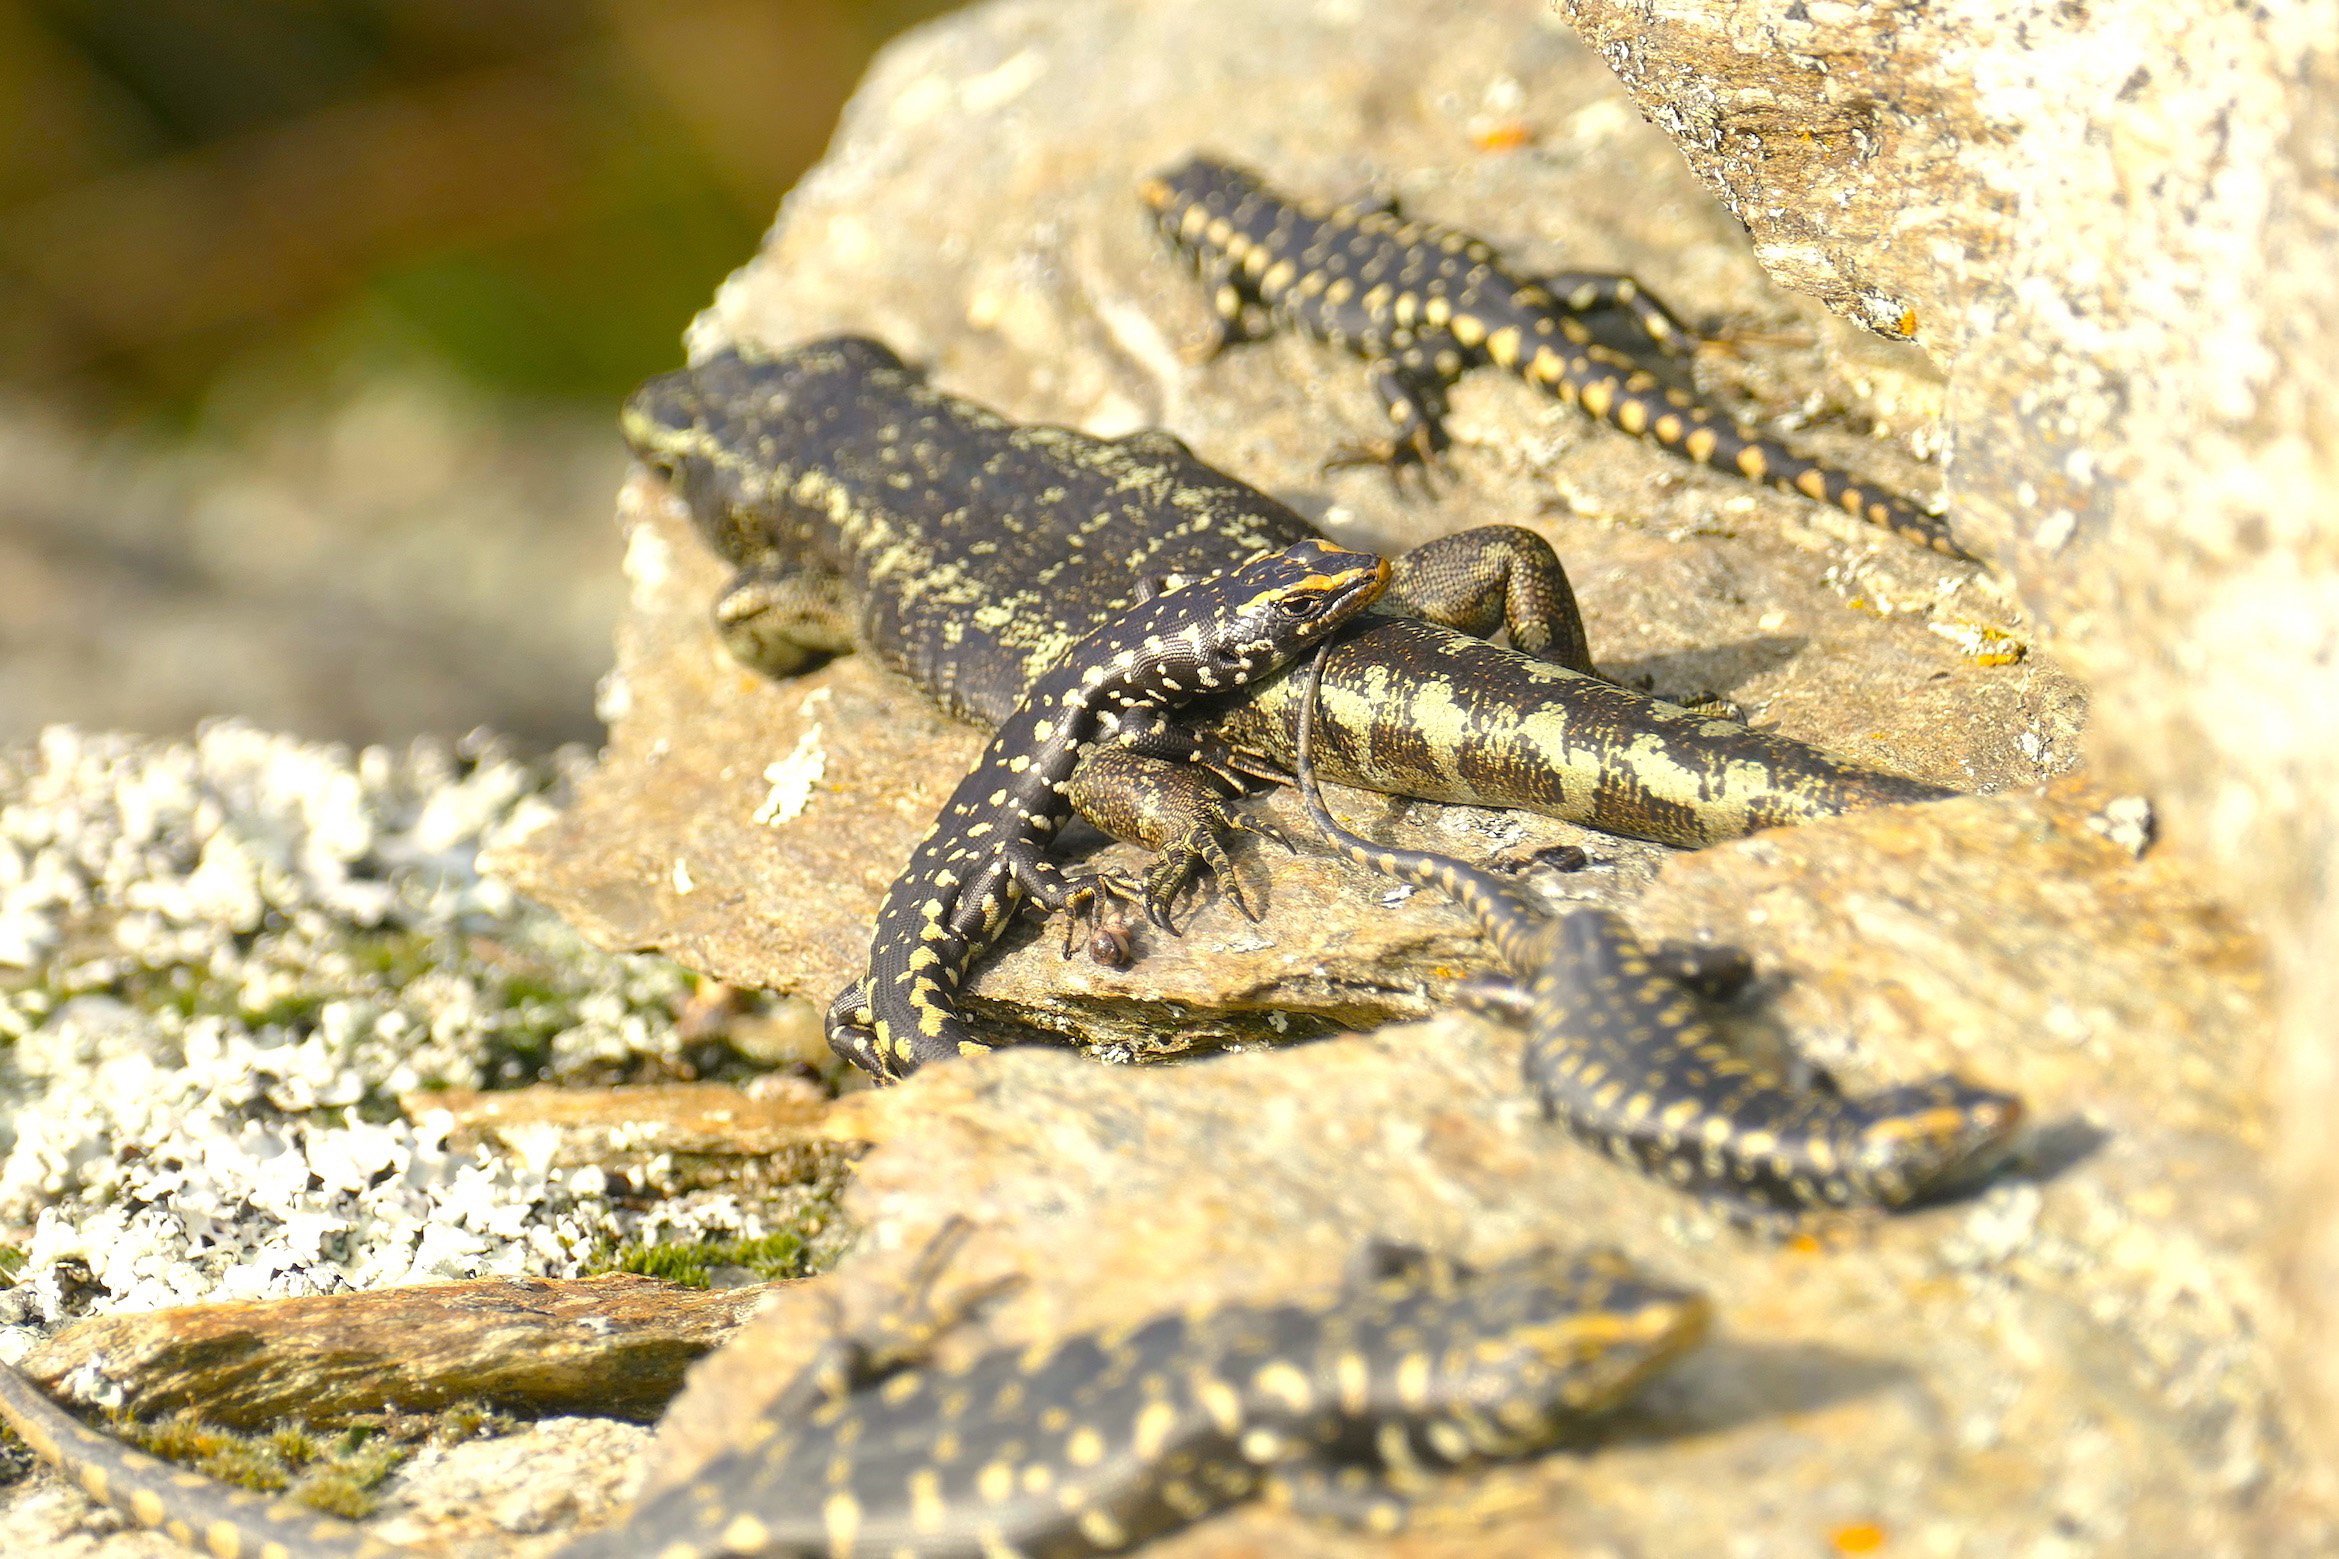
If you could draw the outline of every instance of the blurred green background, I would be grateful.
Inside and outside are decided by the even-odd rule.
[[[616,404],[638,379],[680,360],[680,331],[726,273],[749,257],[789,183],[819,155],[851,86],[883,39],[946,6],[916,0],[0,0],[0,742],[59,720],[168,733],[225,713],[336,740],[386,741],[489,724],[533,745],[597,735],[590,701],[621,592],[609,501],[624,464],[613,430]]]

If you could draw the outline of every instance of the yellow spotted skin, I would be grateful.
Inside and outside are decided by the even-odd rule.
[[[1644,1276],[1615,1254],[1532,1252],[1478,1270],[1408,1247],[1376,1242],[1361,1253],[1345,1285],[1321,1303],[1242,1306],[1169,1313],[1120,1331],[1074,1335],[1045,1348],[996,1348],[946,1370],[925,1357],[948,1318],[832,1341],[774,1401],[743,1448],[717,1454],[687,1484],[656,1496],[615,1527],[563,1545],[563,1559],[712,1559],[725,1555],[800,1559],[1074,1559],[1120,1552],[1254,1495],[1377,1532],[1404,1524],[1408,1489],[1423,1473],[1542,1452],[1627,1397],[1702,1339],[1710,1316],[1701,1297]],[[39,1453],[125,1511],[143,1493],[145,1520],[213,1553],[288,1559],[406,1552],[309,1513],[294,1517],[82,1428],[15,1372],[0,1365],[0,1410]]]
[[[49,1400],[27,1377],[11,1366],[0,1365],[0,1417],[44,1460],[62,1469],[85,1493],[145,1528],[161,1530],[221,1559],[370,1559],[409,1551],[372,1538],[353,1526],[286,1498],[237,1488],[191,1473],[87,1428]]]
[[[626,406],[624,429],[635,454],[669,481],[711,547],[740,571],[718,614],[725,640],[744,661],[776,674],[854,647],[874,652],[952,714],[995,728],[1076,644],[1138,602],[1148,581],[1205,578],[1316,535],[1296,512],[1208,465],[1164,432],[1101,440],[1062,428],[1020,425],[933,386],[876,341],[838,336],[760,359],[728,350],[645,384]],[[1944,797],[1948,790],[1847,765],[1782,736],[1706,718],[1595,677],[1565,573],[1546,542],[1522,529],[1486,526],[1394,558],[1385,600],[1344,636],[1326,678],[1316,761],[1327,778],[1398,794],[1534,811],[1637,837],[1693,846],[1857,808]],[[1111,786],[1073,785],[1077,811],[1124,838],[1129,817],[1157,818],[1156,838],[1190,841],[1225,824],[1193,766],[1126,755]],[[1180,719],[1258,768],[1289,769],[1299,704],[1285,675]],[[1156,889],[1196,868],[1187,844],[1148,881]],[[1122,807],[1112,803],[1150,780],[1153,793]]]
[[[1044,846],[1073,810],[1067,792],[1083,758],[1102,746],[1180,763],[1200,756],[1196,739],[1161,716],[1194,700],[1237,692],[1323,643],[1382,593],[1391,575],[1385,559],[1310,538],[1245,563],[1228,573],[1167,590],[1083,638],[1064,661],[1042,674],[998,729],[973,770],[958,785],[878,911],[868,976],[842,991],[828,1011],[827,1030],[832,1049],[874,1077],[897,1079],[926,1064],[984,1050],[962,1019],[956,995],[975,958],[1002,933],[1027,896],[1055,910],[1092,906],[1102,889],[1097,879],[1070,880],[1045,858]]]
[[[1906,499],[1804,458],[1739,424],[1682,389],[1664,387],[1644,363],[1593,338],[1594,317],[1619,312],[1657,348],[1678,353],[1691,341],[1671,313],[1628,276],[1579,272],[1527,281],[1506,270],[1488,244],[1453,229],[1404,218],[1384,203],[1330,205],[1286,200],[1245,170],[1201,158],[1145,181],[1140,192],[1159,229],[1202,275],[1222,324],[1221,346],[1274,324],[1289,327],[1367,358],[1391,425],[1387,437],[1362,445],[1362,457],[1397,464],[1429,460],[1447,445],[1442,424],[1446,389],[1473,366],[1499,367],[1635,437],[1702,465],[1821,503],[1951,557],[1971,561],[1942,521]]]
[[[1674,971],[1660,968],[1618,915],[1584,908],[1546,920],[1495,875],[1436,853],[1376,845],[1344,829],[1325,807],[1309,757],[1309,722],[1304,713],[1296,778],[1310,817],[1342,857],[1405,882],[1445,892],[1471,911],[1521,983],[1506,1005],[1526,1023],[1523,1076],[1546,1110],[1578,1138],[1685,1190],[1758,1217],[1808,1208],[1899,1207],[1969,1173],[2001,1150],[2024,1117],[2020,1099],[1949,1075],[1852,1099],[1826,1084],[1796,1087],[1782,1074],[1741,1057],[1702,1014],[1694,991]],[[1312,661],[1301,681],[1311,689],[1320,670]]]

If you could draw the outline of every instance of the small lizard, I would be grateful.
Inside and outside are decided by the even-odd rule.
[[[1370,359],[1373,382],[1393,425],[1388,439],[1337,451],[1331,464],[1427,462],[1448,445],[1443,423],[1446,390],[1470,367],[1491,363],[1601,420],[1689,460],[1828,505],[1948,556],[1971,561],[1941,521],[1911,501],[1804,458],[1678,389],[1666,387],[1643,364],[1595,339],[1586,316],[1619,309],[1662,350],[1678,353],[1690,336],[1673,314],[1628,276],[1578,272],[1527,281],[1504,268],[1489,245],[1463,232],[1402,217],[1385,201],[1333,205],[1284,199],[1247,171],[1199,157],[1142,183],[1141,194],[1161,230],[1205,278],[1221,325],[1219,348],[1255,335],[1267,324],[1287,326]]]
[[[686,1483],[647,1500],[617,1526],[564,1544],[562,1559],[863,1559],[1076,1559],[1123,1551],[1255,1495],[1374,1533],[1401,1528],[1413,1494],[1441,1469],[1534,1455],[1625,1398],[1703,1338],[1709,1309],[1700,1296],[1648,1279],[1616,1255],[1532,1251],[1477,1270],[1410,1246],[1368,1243],[1339,1291],[1317,1302],[1191,1308],[1037,1347],[994,1347],[955,1367],[931,1363],[931,1351],[971,1304],[933,1305],[930,1290],[966,1224],[957,1221],[929,1245],[894,1311],[863,1333],[835,1336],[765,1410],[743,1444],[718,1453]],[[370,1559],[407,1552],[318,1513],[180,1471],[80,1425],[15,1370],[0,1365],[0,1416],[95,1498],[222,1559]]]
[[[1309,815],[1341,857],[1407,883],[1441,890],[1468,908],[1522,985],[1480,985],[1476,997],[1524,1024],[1524,1077],[1544,1108],[1579,1138],[1646,1172],[1762,1221],[1794,1208],[1898,1207],[1972,1171],[2003,1147],[2024,1116],[2020,1099],[1949,1075],[1850,1099],[1824,1080],[1804,1088],[1734,1052],[1699,1011],[1690,971],[1664,968],[1613,911],[1581,908],[1552,919],[1533,911],[1495,875],[1441,854],[1373,844],[1342,827],[1326,808],[1311,762],[1312,690],[1322,671],[1318,656],[1300,674],[1306,686],[1295,777]]]
[[[957,1011],[956,990],[978,954],[1001,935],[1025,896],[1055,910],[1093,909],[1106,885],[1101,878],[1069,880],[1043,855],[1045,843],[1073,810],[1066,792],[1083,756],[1105,746],[1179,763],[1207,755],[1194,733],[1163,721],[1162,712],[1201,698],[1240,690],[1320,644],[1381,594],[1391,575],[1386,560],[1312,538],[1246,563],[1229,573],[1167,590],[1082,639],[1066,659],[1038,677],[950,798],[878,911],[868,975],[843,991],[828,1010],[827,1031],[833,1049],[872,1076],[902,1077],[926,1062],[984,1050]],[[1162,919],[1167,907],[1149,901],[1149,912]]]

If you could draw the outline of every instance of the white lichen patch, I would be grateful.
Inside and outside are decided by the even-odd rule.
[[[494,1274],[571,1275],[609,1242],[635,1237],[641,1216],[612,1206],[605,1176],[552,1170],[540,1159],[449,1149],[445,1114],[402,1115],[397,1099],[416,1090],[619,1077],[680,1059],[673,1017],[687,977],[662,961],[601,954],[476,868],[481,849],[541,820],[560,764],[523,764],[484,745],[351,752],[222,723],[183,743],[48,730],[34,748],[0,754],[0,1246],[21,1256],[13,1286],[0,1293],[0,1352],[21,1351],[24,1326],[202,1300],[287,1296]],[[734,1203],[659,1211],[658,1222],[727,1236],[763,1233]]]
[[[769,826],[790,822],[803,815],[817,786],[826,775],[827,761],[824,725],[813,717],[786,756],[766,766],[762,775],[769,789],[752,816],[757,824]],[[803,700],[798,713],[808,718],[828,696],[828,689],[818,689]]]

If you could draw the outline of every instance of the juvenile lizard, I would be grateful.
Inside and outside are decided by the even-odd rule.
[[[1614,1255],[1531,1252],[1477,1270],[1405,1245],[1368,1243],[1341,1290],[1319,1301],[1176,1310],[1113,1331],[1076,1333],[1045,1347],[996,1347],[954,1367],[932,1363],[930,1352],[966,1307],[930,1305],[929,1293],[960,1224],[930,1245],[894,1314],[864,1332],[834,1337],[761,1414],[751,1435],[611,1528],[564,1544],[561,1559],[864,1559],[1076,1559],[1124,1551],[1254,1495],[1371,1532],[1402,1527],[1411,1494],[1444,1468],[1537,1454],[1627,1396],[1703,1338],[1709,1311],[1701,1297],[1647,1278]],[[76,1422],[14,1369],[0,1364],[0,1417],[97,1500],[221,1559],[372,1559],[412,1553],[296,1503],[226,1487],[143,1454]]]
[[[1546,1110],[1581,1140],[1689,1191],[1759,1217],[1794,1208],[1899,1206],[1965,1174],[2001,1149],[2024,1117],[2020,1099],[1950,1075],[1849,1098],[1824,1081],[1797,1088],[1778,1072],[1741,1057],[1701,1014],[1691,982],[1660,966],[1615,912],[1587,907],[1551,919],[1533,911],[1495,875],[1441,854],[1373,844],[1342,827],[1325,806],[1312,764],[1310,702],[1303,698],[1296,782],[1310,817],[1340,856],[1404,882],[1445,892],[1470,911],[1522,985],[1479,985],[1478,998],[1501,1008],[1526,1028],[1523,1076]],[[1318,657],[1299,674],[1311,691],[1322,671]]]
[[[1231,572],[1167,590],[1084,637],[1066,658],[1039,676],[959,785],[887,894],[876,923],[868,975],[837,996],[826,1019],[831,1048],[874,1077],[902,1077],[925,1062],[984,1050],[957,1012],[956,990],[977,956],[1001,934],[1026,896],[1052,909],[1093,908],[1103,885],[1099,879],[1068,880],[1044,855],[1045,844],[1072,812],[1066,793],[1082,757],[1105,746],[1179,764],[1204,756],[1197,736],[1162,719],[1163,712],[1202,698],[1242,689],[1316,647],[1379,596],[1389,581],[1389,564],[1378,557],[1311,538],[1245,563]]]
[[[1402,217],[1384,202],[1325,203],[1286,200],[1243,169],[1198,157],[1141,184],[1141,195],[1160,229],[1204,278],[1221,325],[1220,348],[1256,333],[1262,318],[1365,356],[1392,426],[1388,438],[1337,452],[1332,463],[1425,463],[1445,448],[1444,407],[1447,389],[1474,365],[1492,364],[1622,430],[1692,461],[1822,503],[1954,558],[1971,561],[1941,520],[1909,501],[1794,453],[1678,388],[1663,387],[1645,365],[1595,339],[1586,317],[1620,309],[1656,347],[1675,353],[1691,338],[1673,314],[1628,276],[1579,272],[1528,281],[1506,269],[1486,243],[1458,230]]]

